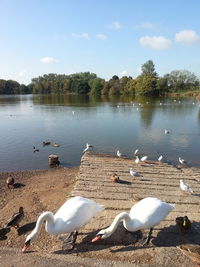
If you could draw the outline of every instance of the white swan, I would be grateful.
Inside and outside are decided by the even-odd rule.
[[[99,240],[108,238],[116,229],[118,225],[123,220],[123,224],[126,229],[131,232],[134,232],[138,230],[146,229],[150,228],[150,232],[148,233],[148,237],[145,243],[146,244],[148,244],[150,240],[153,229],[154,226],[158,224],[174,209],[175,205],[173,204],[169,204],[158,199],[159,198],[148,197],[143,199],[134,205],[131,209],[129,214],[125,212],[123,212],[117,215],[112,223],[109,227],[98,232],[96,236],[92,241],[93,242]]]
[[[53,213],[49,211],[44,212],[39,216],[34,229],[27,237],[25,241],[25,244],[22,250],[24,253],[28,248],[32,241],[36,240],[40,232],[43,222],[46,221],[45,228],[48,233],[55,235],[67,233],[71,233],[70,239],[72,237],[74,238],[67,243],[72,243],[72,250],[74,247],[77,235],[77,231],[87,223],[88,223],[90,219],[96,215],[96,214],[104,209],[104,206],[100,205],[93,201],[83,197],[77,196],[68,200],[61,206],[57,212],[53,216]]]

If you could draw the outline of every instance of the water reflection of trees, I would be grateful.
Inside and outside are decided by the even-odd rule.
[[[96,106],[101,103],[106,102],[112,103],[114,105],[120,102],[125,103],[126,103],[132,100],[132,97],[124,96],[118,96],[98,95],[94,95],[90,96],[86,95],[66,95],[51,94],[47,95],[33,95],[33,103],[36,104],[45,105],[49,104],[56,105],[68,105],[83,106],[84,104],[95,106]]]
[[[64,105],[69,106],[67,105],[81,106],[85,104],[89,104],[90,102],[89,96],[85,95],[65,95],[51,94],[49,95],[33,95],[33,102],[34,104],[45,105]]]
[[[195,107],[195,105],[192,105],[192,100],[190,99],[181,99],[177,101],[174,102],[173,99],[169,98],[138,98],[134,100],[138,103],[142,104],[142,106],[139,110],[140,114],[141,122],[147,128],[151,126],[153,119],[154,116],[156,112],[160,112],[171,117],[177,116],[178,117],[184,117],[191,114]],[[200,119],[200,113],[199,115],[199,121]]]
[[[3,104],[3,105],[16,104],[20,104],[20,102],[31,103],[32,99],[31,101],[32,95],[0,95],[0,105]]]
[[[192,111],[195,107],[195,105],[192,105],[192,100],[186,99],[180,99],[174,102],[172,98],[155,98],[139,97],[135,98],[131,96],[121,95],[122,96],[95,95],[91,96],[85,95],[62,95],[53,94],[49,95],[33,95],[32,98],[34,104],[39,105],[49,105],[77,107],[87,107],[88,111],[84,110],[85,115],[83,116],[89,115],[90,112],[94,112],[94,109],[89,109],[90,107],[107,106],[113,106],[112,112],[117,115],[120,113],[128,114],[132,111],[133,105],[139,108],[138,110],[141,119],[141,123],[147,128],[151,126],[154,117],[157,111],[169,116],[183,116],[190,115]],[[200,112],[199,114],[199,122],[200,120]]]

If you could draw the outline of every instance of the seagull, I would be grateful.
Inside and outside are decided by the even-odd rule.
[[[163,160],[163,156],[161,154],[158,159],[159,163],[160,162]]]
[[[122,156],[122,152],[121,154],[119,150],[117,150],[117,156],[120,157]]]
[[[136,155],[135,163],[139,163],[140,161],[139,157],[137,156]]]
[[[88,143],[86,143],[86,147],[83,151],[83,153],[84,153],[89,150],[89,149],[93,146]]]
[[[34,146],[33,147],[33,152],[39,152],[39,149],[35,149],[37,148]]]
[[[164,132],[165,134],[169,134],[171,132],[169,130],[165,129]]]
[[[89,147],[93,147],[91,144],[87,143],[86,142],[86,146]]]
[[[187,184],[185,183],[184,182],[182,178],[180,181],[180,187],[183,191],[188,192],[192,194],[193,192],[192,188]]]
[[[130,168],[130,175],[133,176],[140,176],[140,175],[137,171],[132,168]]]
[[[75,113],[75,111],[72,111],[72,115],[76,114]]]
[[[139,160],[144,161],[146,161],[148,157],[149,156],[144,156]]]
[[[136,156],[138,154],[139,150],[140,149],[136,149],[134,153]]]
[[[179,161],[182,165],[186,165],[187,163],[185,160],[180,157],[179,156]]]

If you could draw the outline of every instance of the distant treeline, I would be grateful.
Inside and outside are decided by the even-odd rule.
[[[142,65],[141,70],[141,74],[135,78],[125,76],[120,79],[116,74],[108,81],[98,77],[95,73],[85,72],[77,73],[69,75],[52,73],[43,75],[33,79],[29,85],[19,84],[18,82],[11,80],[6,80],[0,79],[0,94],[48,94],[52,93],[61,94],[88,94],[92,95],[96,94],[107,95],[117,95],[121,94],[136,95],[162,95],[166,93],[173,92],[185,91],[200,90],[200,82],[196,75],[186,70],[175,70],[170,73],[163,76],[164,77],[159,77],[155,70],[154,62],[151,59]]]

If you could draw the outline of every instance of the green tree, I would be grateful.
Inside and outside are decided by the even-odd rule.
[[[129,79],[125,86],[124,85],[124,90],[125,94],[128,94],[135,95],[136,85],[137,81],[134,79]]]
[[[144,75],[140,75],[142,76],[137,77],[135,87],[135,94],[138,95],[148,96],[157,94],[157,78],[150,76]]]
[[[120,79],[119,84],[120,82],[119,86],[120,84],[120,93],[123,94],[127,94],[128,92],[127,93],[125,89],[127,84],[132,78],[130,77],[124,76]]]
[[[109,82],[105,82],[102,89],[101,94],[104,95],[108,95],[109,93],[110,87]]]
[[[160,78],[158,78],[157,81],[157,91],[159,95],[165,94],[165,93],[169,91],[168,80],[166,78],[162,77]]]
[[[5,84],[5,93],[8,94],[18,94],[20,93],[20,89],[18,88],[20,88],[20,84],[17,82],[13,80],[7,80]]]
[[[103,79],[99,78],[94,78],[96,79],[91,80],[91,82],[89,82],[90,88],[91,88],[90,93],[92,95],[96,94],[100,95],[104,85],[105,81]]]
[[[165,75],[164,77],[167,81],[169,87],[171,91],[186,90],[194,90],[198,88],[200,83],[199,80],[195,74],[190,72],[191,71],[183,70],[175,70],[170,73]]]
[[[145,75],[149,76],[156,77],[158,76],[155,70],[155,68],[154,64],[152,60],[148,60],[147,62],[143,64],[141,68],[142,72],[141,75]]]
[[[29,94],[33,91],[30,90],[32,89],[27,86],[23,84],[20,84],[19,90],[20,92],[20,94]]]
[[[0,94],[6,94],[6,89],[5,91],[6,85],[6,80],[0,79]]]

